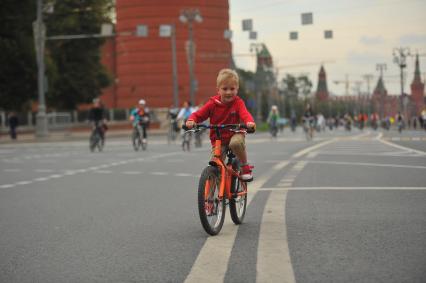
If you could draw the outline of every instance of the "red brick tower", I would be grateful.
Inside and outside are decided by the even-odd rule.
[[[411,99],[412,101],[415,105],[415,109],[416,115],[419,115],[424,108],[424,98],[425,100],[424,91],[425,86],[423,82],[422,84],[420,73],[419,62],[419,57],[417,53],[416,57],[415,66],[415,71],[414,78],[411,84]]]
[[[324,101],[328,99],[329,98],[329,94],[327,86],[326,73],[323,66],[321,64],[320,73],[319,71],[317,90],[315,96],[319,101]]]
[[[159,107],[168,107],[173,104],[173,88],[172,49],[171,38],[164,38],[159,36],[159,26],[163,24],[174,24],[176,31],[176,50],[179,105],[185,100],[189,100],[190,85],[189,70],[186,47],[189,36],[188,25],[181,22],[179,17],[183,9],[198,9],[202,17],[202,23],[193,22],[193,38],[195,47],[194,74],[199,89],[195,92],[195,100],[197,104],[205,101],[211,96],[215,94],[217,73],[221,68],[230,67],[232,48],[230,40],[224,37],[224,31],[229,29],[229,5],[228,0],[207,1],[203,0],[164,0],[160,1],[150,0],[122,0],[116,2],[116,35],[114,45],[108,42],[104,48],[103,59],[107,66],[115,76],[115,86],[105,91],[102,98],[108,107],[127,108],[134,106],[139,99],[143,98],[147,101],[147,105],[152,108]],[[149,34],[145,37],[137,37],[135,33],[137,25],[147,25]]]

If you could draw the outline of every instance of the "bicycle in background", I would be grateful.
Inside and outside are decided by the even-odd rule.
[[[147,139],[144,139],[143,136],[143,128],[145,125],[143,119],[142,119],[136,124],[132,133],[132,144],[135,151],[137,151],[141,148],[144,152],[147,148]]]
[[[95,123],[92,131],[90,136],[89,143],[89,147],[91,152],[94,152],[96,148],[100,153],[103,149],[104,145],[104,126],[100,123]]]

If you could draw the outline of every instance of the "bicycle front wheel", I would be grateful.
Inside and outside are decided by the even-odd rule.
[[[219,197],[220,183],[220,179],[218,169],[212,166],[207,166],[204,170],[200,178],[198,190],[198,205],[200,220],[203,227],[206,232],[211,235],[217,235],[220,231],[222,227],[224,222],[225,212],[225,202],[224,198],[220,199]]]
[[[245,216],[247,203],[247,182],[242,182],[239,178],[233,177],[231,185],[231,189],[232,197],[229,203],[230,214],[233,222],[237,225],[241,224]]]

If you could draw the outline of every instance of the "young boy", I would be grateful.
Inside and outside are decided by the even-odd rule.
[[[222,69],[219,73],[217,79],[217,95],[210,98],[208,102],[197,111],[191,114],[186,123],[186,126],[191,129],[196,123],[200,123],[209,118],[212,125],[245,123],[250,128],[254,130],[256,126],[250,113],[248,112],[243,100],[237,96],[239,85],[239,78],[237,73],[230,69]],[[247,156],[245,146],[245,134],[241,133],[237,133],[227,130],[223,130],[221,134],[222,138],[222,144],[224,147],[228,146],[242,164],[241,173],[241,177],[244,181],[249,182],[253,180],[251,167],[247,162]],[[215,131],[210,130],[210,137],[213,147],[216,137]],[[225,152],[223,147],[222,152]]]

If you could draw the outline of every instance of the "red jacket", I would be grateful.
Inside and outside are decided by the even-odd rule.
[[[229,124],[234,124],[243,123],[254,122],[252,115],[248,111],[243,101],[240,97],[236,96],[234,100],[226,104],[221,102],[220,94],[215,96],[211,97],[207,103],[197,111],[191,114],[188,120],[192,120],[196,122],[196,123],[200,123],[210,118],[210,125]],[[222,143],[225,145],[229,144],[230,139],[234,133],[225,129],[221,131]],[[216,135],[215,130],[210,130],[210,137],[212,145],[216,139]]]

